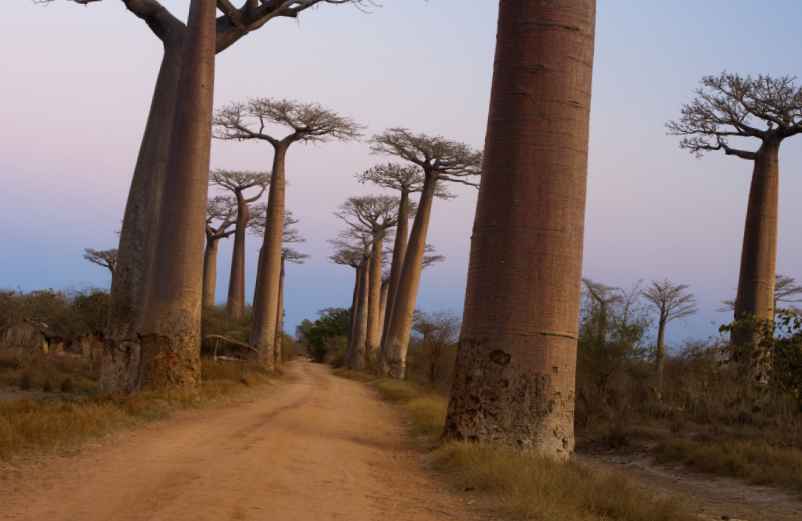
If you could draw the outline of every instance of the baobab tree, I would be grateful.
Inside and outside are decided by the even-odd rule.
[[[385,163],[373,167],[358,175],[357,179],[362,183],[370,183],[399,192],[398,216],[390,270],[386,284],[383,289],[386,294],[386,304],[383,312],[382,341],[382,347],[385,343],[385,337],[388,327],[389,318],[392,314],[392,308],[400,278],[403,261],[406,253],[409,231],[409,218],[417,211],[410,199],[411,194],[422,191],[424,178],[421,168],[413,164],[409,165],[394,163]],[[434,196],[441,198],[454,197],[441,187],[438,187]]]
[[[590,101],[595,29],[595,0],[569,0],[558,2],[524,0],[500,3],[497,43],[482,178],[473,230],[462,330],[445,428],[445,438],[507,445],[565,460],[574,448],[575,374],[586,188]]]
[[[282,99],[256,98],[244,103],[233,103],[219,110],[215,116],[216,138],[226,140],[253,140],[265,142],[272,146],[274,153],[272,172],[270,182],[263,248],[260,263],[261,277],[258,277],[256,293],[263,303],[254,312],[250,340],[260,354],[260,359],[267,369],[273,369],[276,328],[275,310],[278,304],[278,288],[281,268],[282,226],[273,223],[284,223],[285,205],[285,166],[288,150],[295,143],[315,143],[333,140],[346,141],[359,137],[359,126],[350,119],[312,103],[303,103]],[[268,131],[269,126],[289,129],[282,138]]]
[[[391,312],[385,336],[385,344],[381,350],[380,370],[382,374],[396,378],[404,378],[408,346],[413,323],[413,316],[418,291],[433,200],[444,183],[459,183],[478,188],[478,183],[472,179],[480,174],[482,154],[463,144],[440,137],[413,133],[403,128],[393,128],[373,137],[371,147],[373,152],[396,156],[421,169],[424,178],[417,210],[403,262],[397,290],[390,308]]]
[[[364,0],[278,0],[269,2],[246,0],[238,8],[229,0],[208,1],[192,0],[189,13],[197,12],[196,7],[205,7],[203,29],[194,33],[192,24],[182,22],[157,0],[121,0],[126,9],[145,23],[163,44],[164,52],[128,196],[119,243],[119,262],[112,281],[110,315],[105,337],[106,347],[100,384],[104,391],[132,391],[142,384],[140,365],[140,340],[146,312],[156,308],[146,304],[150,288],[160,285],[152,271],[155,262],[162,201],[171,196],[164,204],[172,208],[176,202],[192,200],[196,216],[200,219],[206,203],[200,199],[199,179],[195,179],[194,191],[182,194],[164,189],[170,156],[175,150],[173,129],[178,128],[189,133],[190,127],[175,124],[178,108],[186,106],[191,113],[196,100],[187,94],[195,92],[212,92],[214,83],[214,55],[230,47],[244,36],[259,29],[274,20],[298,18],[302,12],[315,6],[329,4],[361,4]],[[168,261],[177,271],[187,266],[192,253],[185,251],[185,262]],[[193,274],[189,279],[197,280],[197,284],[185,287],[195,294],[201,278]],[[102,0],[66,0],[85,5]],[[208,118],[197,117],[198,126],[206,126]],[[197,148],[205,157],[207,145]],[[214,20],[218,8],[223,14]],[[185,67],[193,69],[183,76]],[[206,67],[197,67],[204,62]]]
[[[283,341],[284,299],[285,277],[285,267],[287,263],[296,264],[303,264],[309,256],[294,249],[286,246],[282,251],[282,262],[279,287],[279,300],[277,308],[277,329],[275,343],[275,359],[274,363],[278,366],[285,360],[285,354],[283,350]]]
[[[398,217],[399,200],[390,196],[364,196],[349,198],[335,214],[355,231],[371,235],[371,250],[368,279],[369,290],[368,295],[368,328],[366,352],[369,361],[375,361],[380,348],[382,328],[381,309],[381,299],[382,273],[384,250],[384,244],[388,231],[396,226]]]
[[[345,359],[346,365],[349,369],[360,370],[366,368],[366,349],[368,330],[368,324],[369,270],[373,239],[369,233],[360,233],[353,230],[348,230],[340,235],[340,239],[330,241],[335,248],[335,252],[330,258],[334,263],[349,266],[355,269],[356,275],[351,311],[351,329]]]
[[[775,275],[774,304],[773,308],[775,316],[777,311],[783,308],[797,311],[795,304],[802,303],[802,285],[799,285],[793,277],[780,274]],[[735,300],[726,300],[722,302],[723,306],[719,311],[734,311],[735,307]]]
[[[794,77],[742,76],[725,72],[717,76],[704,76],[694,99],[682,107],[680,118],[666,124],[670,134],[681,136],[680,146],[699,157],[708,152],[720,151],[727,155],[751,161],[753,168],[742,247],[738,288],[735,302],[734,319],[744,325],[733,329],[732,340],[748,363],[743,368],[750,379],[763,380],[767,361],[766,353],[762,353],[756,327],[746,325],[751,321],[761,322],[773,320],[778,218],[779,150],[783,141],[802,132],[802,89],[796,85]],[[742,148],[750,139],[757,142],[757,149]]]
[[[620,304],[624,299],[624,295],[620,288],[594,281],[588,278],[583,278],[582,281],[589,301],[590,315],[589,320],[592,333],[596,340],[596,345],[603,346],[606,342],[609,329],[610,309],[613,305]]]
[[[203,308],[214,307],[216,293],[218,245],[220,240],[227,238],[234,234],[236,230],[235,226],[237,221],[237,201],[230,197],[218,196],[208,201],[207,207],[206,230],[206,243],[203,268]]]
[[[210,173],[210,185],[221,188],[232,193],[236,201],[237,210],[232,257],[226,308],[227,316],[234,321],[242,319],[245,309],[245,268],[246,246],[245,242],[246,232],[252,218],[257,217],[252,215],[249,206],[262,196],[269,182],[270,173],[257,172],[221,170],[215,170]],[[250,189],[254,193],[246,195]]]
[[[656,376],[656,392],[658,400],[662,399],[665,361],[665,333],[668,323],[678,319],[685,318],[694,314],[698,311],[694,295],[688,292],[689,286],[682,284],[675,284],[667,279],[661,281],[653,281],[649,287],[642,292],[642,296],[658,311],[658,327],[655,364]]]
[[[109,270],[112,275],[114,274],[118,254],[117,249],[98,250],[89,248],[84,249],[83,258],[91,263],[98,265]]]

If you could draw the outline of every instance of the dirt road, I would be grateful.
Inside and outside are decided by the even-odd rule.
[[[365,385],[332,376],[324,366],[301,362],[289,364],[290,382],[274,387],[270,396],[238,407],[195,412],[119,436],[75,456],[50,458],[43,464],[0,477],[0,519],[40,521],[306,521],[329,520],[358,521],[408,521],[471,520],[460,498],[450,495],[421,469],[418,456],[404,448],[402,423],[392,407],[379,401]]]

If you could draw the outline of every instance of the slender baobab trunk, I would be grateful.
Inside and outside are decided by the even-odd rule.
[[[245,249],[246,231],[250,216],[248,205],[243,196],[237,193],[237,217],[232,256],[226,311],[228,317],[232,320],[240,320],[244,317],[245,301]]]
[[[350,312],[350,319],[349,350],[350,348],[350,341],[354,338],[355,326],[356,322],[357,304],[360,292],[360,278],[361,274],[358,266],[355,270],[355,277],[354,288],[352,298],[352,302]]]
[[[181,96],[176,107],[173,135],[161,207],[157,254],[153,268],[153,283],[147,299],[139,376],[139,384],[147,388],[166,388],[194,390],[200,380],[200,337],[202,294],[202,266],[211,134],[216,33],[216,2],[209,0],[192,0],[184,49],[184,60],[178,85]]]
[[[772,320],[774,315],[774,290],[776,270],[778,211],[779,173],[778,157],[779,149],[779,142],[765,142],[758,151],[754,166],[749,197],[742,250],[738,289],[735,308],[735,320],[752,318],[762,322]],[[757,382],[764,382],[767,377],[768,353],[763,353],[759,348],[759,332],[751,327],[741,328],[734,330],[733,341],[743,351],[743,362],[750,378]]]
[[[207,237],[206,247],[204,256],[203,273],[203,308],[213,307],[215,304],[216,293],[217,259],[219,239],[211,238]]]
[[[407,250],[405,255],[399,283],[386,336],[386,347],[381,362],[381,373],[399,379],[405,378],[406,359],[418,289],[423,265],[426,240],[437,179],[428,173],[425,179],[417,213],[413,225]]]
[[[663,391],[664,374],[665,364],[665,332],[667,321],[667,317],[665,312],[661,310],[658,326],[655,367],[656,371],[656,385],[655,383],[657,399],[662,401]]]
[[[587,154],[596,0],[566,0],[559,2],[521,0],[501,2],[495,63],[482,178],[474,227],[466,292],[464,318],[445,430],[446,438],[503,444],[565,460],[574,448],[574,396],[587,164]]]
[[[276,313],[279,297],[279,283],[282,259],[283,231],[285,212],[285,162],[287,149],[286,145],[281,144],[276,146],[268,199],[265,233],[259,269],[258,285],[255,291],[256,296],[259,300],[258,311],[254,309],[251,334],[251,344],[258,349],[260,360],[269,371],[274,368],[275,339],[277,326]]]
[[[389,290],[389,281],[382,281],[381,286],[380,308],[379,321],[380,325],[382,329],[380,332],[380,337],[383,336],[384,331],[383,326],[385,319],[386,315],[388,298]]]
[[[366,366],[366,349],[368,329],[368,305],[370,284],[369,279],[369,259],[365,259],[362,264],[358,269],[359,275],[359,295],[357,300],[354,332],[353,337],[346,362],[349,368],[355,370],[363,370]]]
[[[259,293],[256,289],[260,287],[261,283],[262,273],[262,264],[264,247],[263,246],[259,248],[259,253],[257,263],[257,269],[255,285],[255,290],[252,305],[251,320],[253,321],[255,319],[254,317],[258,316],[260,312],[261,300]]]
[[[154,256],[162,191],[173,129],[173,123],[178,95],[178,84],[183,56],[183,33],[171,35],[164,42],[164,54],[153,95],[149,114],[130,188],[125,210],[118,248],[118,262],[112,277],[110,311],[106,330],[99,385],[103,392],[129,392],[135,389],[141,348],[139,337],[143,322],[149,275]]]
[[[388,287],[387,302],[387,307],[384,315],[381,345],[382,357],[386,347],[386,335],[388,330],[397,291],[401,276],[402,267],[406,251],[409,232],[409,211],[410,203],[408,191],[402,190],[399,204],[398,219],[392,257]]]
[[[285,269],[285,259],[282,257],[279,285],[279,294],[278,305],[276,311],[276,324],[277,322],[275,341],[275,363],[277,367],[284,361],[283,344],[283,339],[284,291]]]
[[[381,297],[382,275],[382,266],[383,244],[385,235],[385,231],[374,233],[369,268],[369,285],[368,310],[368,332],[366,352],[367,359],[370,364],[377,362],[377,356],[380,349],[382,324],[381,319]]]

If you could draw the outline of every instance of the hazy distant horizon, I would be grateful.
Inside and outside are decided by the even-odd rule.
[[[670,325],[669,341],[712,336],[729,316],[716,310],[735,293],[751,163],[714,153],[699,160],[678,148],[677,138],[665,135],[664,122],[676,117],[703,75],[729,71],[745,74],[799,74],[800,40],[787,20],[802,14],[802,4],[790,0],[776,1],[768,8],[755,1],[661,2],[613,0],[599,4],[592,112],[588,202],[584,272],[589,279],[627,288],[637,281],[667,278],[690,285],[699,302],[699,315]],[[82,259],[83,248],[114,248],[161,52],[158,40],[118,2],[106,1],[83,7],[60,1],[45,8],[24,0],[8,5],[0,22],[0,42],[7,51],[0,65],[0,113],[7,133],[0,143],[0,168],[6,199],[0,212],[2,253],[0,287],[16,289],[108,287],[109,275]],[[350,7],[326,6],[303,14],[299,21],[274,21],[218,56],[215,106],[262,95],[316,101],[367,126],[366,137],[397,125],[483,147],[493,56],[498,1],[419,0],[386,0],[368,15]],[[350,305],[353,271],[330,263],[328,242],[342,228],[331,212],[349,195],[382,192],[357,183],[353,175],[389,158],[371,154],[366,143],[294,146],[288,160],[288,206],[300,220],[299,228],[308,241],[298,248],[312,256],[306,265],[287,268],[287,331],[322,308]],[[458,199],[435,203],[429,240],[448,260],[424,273],[419,302],[421,309],[461,312],[475,195],[473,189],[457,186]],[[802,137],[785,142],[781,151],[781,198],[778,272],[802,279],[802,243],[794,239],[802,217],[793,210],[802,190]],[[265,144],[213,142],[212,168],[269,170],[273,152]],[[218,301],[225,299],[231,240],[220,245]],[[249,237],[247,284],[252,293],[258,239]],[[171,10],[186,2],[164,1]]]

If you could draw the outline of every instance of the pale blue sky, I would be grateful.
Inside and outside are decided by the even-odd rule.
[[[715,155],[698,160],[678,149],[676,138],[665,135],[664,121],[675,117],[702,75],[728,70],[741,73],[799,74],[802,42],[791,21],[802,19],[802,3],[795,0],[599,0],[594,84],[585,261],[585,275],[608,284],[628,286],[638,280],[666,277],[692,285],[702,310],[698,316],[672,326],[671,340],[712,335],[726,316],[716,312],[720,300],[734,294],[750,169],[749,162]],[[0,119],[4,123],[0,149],[0,175],[5,196],[0,211],[0,287],[17,288],[108,286],[108,275],[81,259],[83,247],[113,248],[160,56],[159,41],[116,0],[81,7],[62,1],[44,8],[26,0],[8,0],[0,24]],[[498,1],[494,0],[382,0],[383,6],[366,15],[350,7],[323,6],[294,21],[272,22],[218,57],[216,105],[253,96],[289,97],[319,102],[368,126],[368,134],[398,125],[482,146],[488,102]],[[329,244],[341,226],[330,214],[350,194],[376,192],[355,182],[352,175],[386,158],[371,156],[365,143],[294,147],[288,161],[289,202],[308,241],[302,248],[313,257],[305,266],[289,267],[287,287],[288,328],[322,308],[349,304],[352,272],[328,262]],[[475,194],[458,188],[460,198],[435,205],[430,240],[449,260],[425,273],[419,303],[423,309],[461,311]],[[802,279],[802,243],[796,239],[802,222],[796,203],[802,193],[802,138],[785,143],[781,153],[781,219],[778,270]],[[213,167],[269,169],[272,152],[261,144],[214,143]],[[219,298],[224,296],[230,244],[221,251]],[[250,242],[248,284],[253,285],[257,240]],[[177,14],[185,10],[186,0],[165,1]]]

